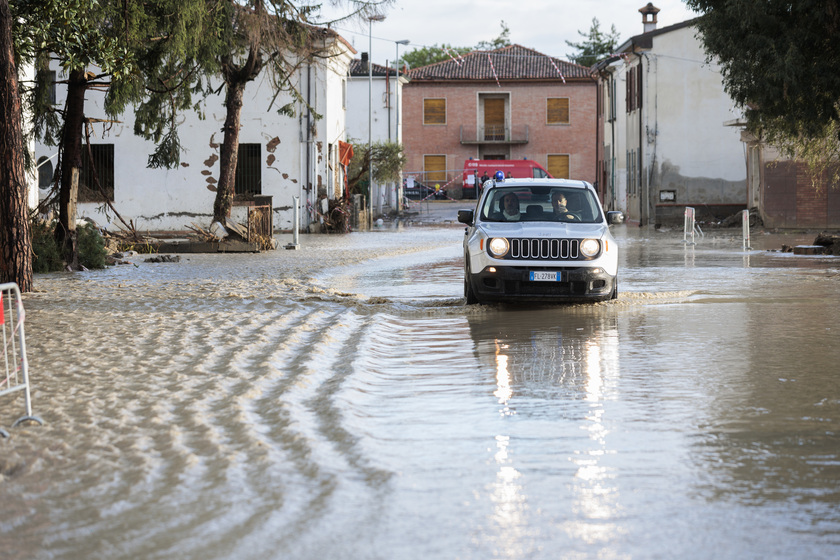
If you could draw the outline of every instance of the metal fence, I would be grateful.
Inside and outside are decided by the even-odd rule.
[[[0,331],[2,331],[3,367],[3,374],[0,380],[0,397],[23,391],[25,400],[25,415],[17,419],[11,427],[16,427],[25,421],[33,421],[44,424],[40,418],[33,416],[29,386],[28,367],[26,352],[24,326],[25,314],[18,285],[14,283],[0,284]],[[0,428],[0,436],[5,437],[9,436],[8,432]]]

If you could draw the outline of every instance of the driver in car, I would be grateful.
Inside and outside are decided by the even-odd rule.
[[[564,194],[558,190],[552,193],[551,199],[553,210],[554,219],[560,221],[572,221],[579,220],[577,216],[566,208],[567,200]]]

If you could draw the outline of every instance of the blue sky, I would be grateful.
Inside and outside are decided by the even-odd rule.
[[[648,2],[641,0],[398,0],[385,11],[386,20],[372,23],[372,49],[374,62],[381,64],[396,57],[396,41],[408,39],[410,44],[398,47],[400,53],[417,48],[445,43],[456,46],[473,46],[482,40],[489,41],[497,37],[501,31],[500,21],[504,20],[510,31],[510,41],[562,59],[575,50],[566,44],[566,40],[578,43],[583,39],[577,31],[588,32],[593,17],[597,17],[602,31],[608,31],[613,24],[620,33],[620,43],[642,32],[642,17],[638,10]],[[658,28],[681,22],[696,16],[681,0],[657,0],[652,3],[661,10],[658,15]],[[334,27],[360,52],[369,50],[368,21],[342,22]],[[346,14],[346,9],[329,7],[329,0],[324,0],[323,16]]]

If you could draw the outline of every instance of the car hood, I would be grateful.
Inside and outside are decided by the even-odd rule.
[[[514,238],[518,237],[575,238],[601,238],[608,230],[608,226],[604,224],[595,224],[544,222],[524,222],[514,223],[492,222],[482,222],[476,225],[490,237],[507,237]]]

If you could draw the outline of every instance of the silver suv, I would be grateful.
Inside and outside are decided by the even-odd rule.
[[[467,225],[463,244],[465,261],[464,292],[467,305],[489,301],[565,301],[583,300],[598,301],[617,298],[618,289],[618,247],[609,230],[609,225],[623,222],[622,212],[603,212],[594,187],[587,182],[558,179],[510,179],[502,181],[487,181],[475,210],[458,211],[458,221]]]

